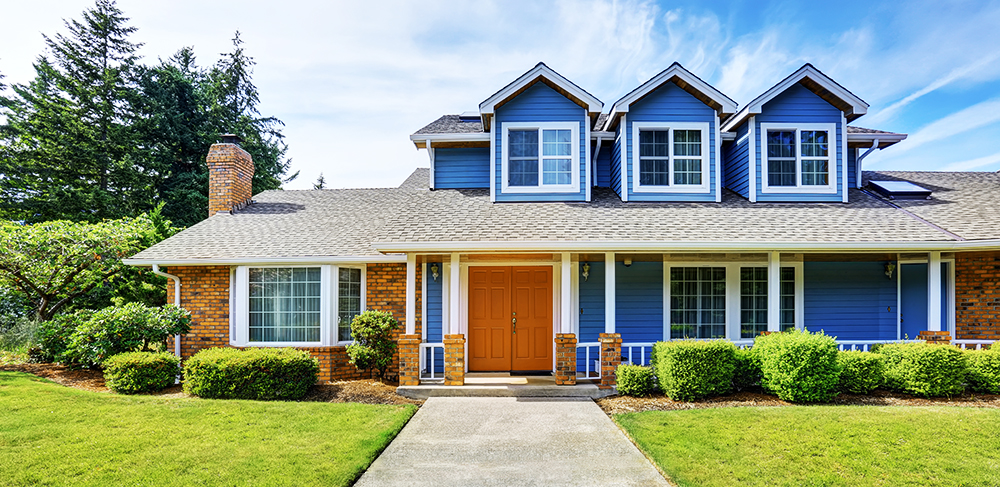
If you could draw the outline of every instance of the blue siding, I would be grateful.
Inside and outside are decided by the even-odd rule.
[[[928,314],[928,288],[928,263],[916,263],[914,264],[904,264],[900,266],[900,279],[902,315],[901,328],[902,338],[915,339],[920,331],[927,330]],[[948,305],[948,263],[941,262],[941,329],[946,331],[950,312]]]
[[[603,141],[599,152],[598,152],[596,173],[593,180],[594,186],[601,187],[610,187],[611,183],[611,161],[612,145],[611,141]]]
[[[884,262],[805,262],[804,267],[804,325],[811,331],[823,331],[842,340],[896,340],[896,279],[888,279],[884,272]]]
[[[848,166],[848,184],[849,188],[857,188],[857,149],[848,147]]]
[[[715,151],[715,111],[670,81],[662,85],[631,105],[626,116],[626,157],[629,201],[715,201],[716,156]],[[636,193],[632,191],[637,182],[638,170],[631,167],[632,141],[632,122],[709,122],[708,138],[709,146],[707,162],[709,166],[709,193]]]
[[[585,280],[581,277],[579,283],[579,299],[580,309],[578,342],[598,342],[599,334],[604,332],[605,328],[605,262],[588,262],[590,266],[589,279]]]
[[[655,342],[663,339],[663,262],[634,262],[630,267],[625,267],[623,263],[616,263],[616,331],[622,335],[623,342]]]
[[[749,137],[745,137],[749,130],[749,123],[744,123],[737,128],[736,141],[723,147],[723,157],[724,187],[737,193],[745,198],[749,198]]]
[[[616,138],[613,145],[610,163],[610,187],[620,196],[622,195],[621,188],[621,171],[622,129],[620,124],[616,129]]]
[[[426,322],[422,325],[426,327],[426,343],[441,343],[443,339],[442,312],[442,285],[443,267],[439,265],[439,273],[441,273],[436,281],[431,277],[430,264],[426,264],[421,275],[427,277],[425,301],[426,299]],[[435,372],[443,373],[444,365],[442,349],[433,350],[434,358]],[[432,350],[428,350],[424,360],[425,367],[430,364],[429,356]]]
[[[543,83],[538,82],[496,110],[495,119],[496,128],[495,155],[495,165],[496,202],[535,201],[586,201],[586,167],[589,162],[586,157],[586,125],[590,122],[585,109],[565,97]],[[503,122],[564,122],[566,121],[579,121],[578,131],[579,175],[579,193],[503,193],[502,164]]]
[[[796,84],[765,104],[760,115],[756,115],[755,138],[756,176],[757,201],[797,202],[842,201],[842,165],[843,167],[841,112],[811,91],[800,84]],[[765,140],[760,129],[760,123],[836,123],[835,152],[836,157],[835,177],[837,192],[833,194],[762,194],[762,141]]]
[[[489,188],[489,148],[440,148],[435,150],[435,189],[458,189]]]

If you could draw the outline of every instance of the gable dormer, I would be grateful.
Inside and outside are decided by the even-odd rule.
[[[612,187],[624,201],[721,201],[720,119],[735,113],[738,104],[690,72],[678,63],[672,65],[615,102],[603,129],[615,133],[611,165]]]
[[[590,147],[590,128],[603,109],[602,102],[542,63],[540,63],[480,104],[481,121],[484,131],[490,134],[491,177],[490,182],[491,200],[495,202],[539,201],[589,201],[591,188]]]
[[[785,202],[848,202],[847,123],[865,114],[868,104],[811,65],[804,66],[753,100],[723,125],[722,130],[736,133],[735,145],[727,149],[726,186],[752,201]]]

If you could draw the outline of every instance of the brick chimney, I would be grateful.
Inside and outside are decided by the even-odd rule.
[[[209,172],[209,217],[221,213],[226,214],[244,207],[249,204],[252,196],[252,179],[254,172],[254,165],[250,154],[244,150],[238,145],[241,140],[238,136],[228,134],[222,136],[222,142],[214,144],[210,147],[206,160]]]

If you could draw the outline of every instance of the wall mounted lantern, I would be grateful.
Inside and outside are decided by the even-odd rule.
[[[890,262],[885,264],[885,275],[890,279],[892,279],[892,276],[894,271],[896,267],[896,264]]]
[[[433,263],[430,268],[432,277],[435,282],[437,281],[440,274],[439,273],[439,268],[437,263]]]
[[[589,278],[590,271],[590,267],[589,263],[584,263],[582,267],[582,276],[586,282]]]
[[[632,264],[632,259],[630,258],[625,258],[623,263],[625,267],[630,267]]]

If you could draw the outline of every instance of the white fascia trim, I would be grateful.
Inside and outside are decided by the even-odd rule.
[[[732,141],[736,140],[736,133],[734,132],[721,132],[721,126],[720,128],[721,136],[721,140],[724,141]]]
[[[496,93],[484,101],[479,106],[480,112],[483,116],[494,113],[497,105],[539,77],[544,77],[586,104],[586,110],[590,113],[600,113],[603,109],[603,102],[583,90],[541,62],[532,69],[525,73]]]
[[[550,253],[556,251],[604,253],[613,248],[617,252],[727,252],[766,252],[772,250],[787,252],[818,252],[839,251],[852,252],[875,251],[931,251],[1000,250],[1000,239],[968,241],[857,242],[685,242],[655,241],[641,242],[619,241],[556,242],[550,241],[522,241],[518,242],[502,241],[487,242],[459,241],[426,242],[418,243],[394,243],[376,244],[378,250],[386,252],[495,252],[530,251]]]
[[[627,115],[623,113],[621,124],[619,128],[620,136],[620,142],[619,146],[622,153],[620,156],[620,176],[621,200],[628,203],[628,198],[630,187],[629,181],[627,177],[628,155],[628,132]]]
[[[579,121],[572,122],[501,122],[502,139],[501,146],[501,194],[564,193],[577,193],[581,190],[579,186],[580,176],[580,155],[579,146],[581,141],[579,131]],[[539,129],[538,146],[539,153],[538,162],[538,186],[510,186],[508,175],[509,164],[508,159],[508,144],[509,132],[513,130],[534,129]],[[542,183],[543,177],[543,160],[547,157],[542,155],[543,143],[542,130],[571,130],[571,133],[571,180],[571,184],[554,184],[546,185]],[[550,158],[562,158],[566,156],[546,156]]]
[[[629,160],[635,180],[633,192],[638,193],[683,193],[702,194],[711,192],[710,182],[710,166],[711,152],[709,146],[709,122],[637,122],[633,121],[631,126],[632,150]],[[672,183],[674,174],[673,135],[674,130],[699,130],[702,134],[701,153],[701,175],[702,183],[697,185],[676,185],[660,186],[642,185],[640,176],[638,178],[640,165],[638,159],[639,135],[642,130],[669,130],[668,158],[669,168],[669,178]]]
[[[715,170],[716,184],[715,188],[716,194],[716,202],[722,202],[722,177],[723,173],[721,147],[722,141],[721,136],[721,132],[719,124],[719,117],[717,112],[715,118],[715,144],[714,148],[715,154]]]
[[[848,160],[847,125],[846,117],[841,111],[841,139],[840,150],[841,156],[837,160],[837,171],[838,175],[841,179],[842,195],[842,203],[848,203],[849,194],[848,189],[848,169],[847,164]]]
[[[756,202],[756,193],[758,166],[756,151],[757,139],[755,117],[751,116],[749,120],[748,131],[749,140],[748,151],[748,158],[749,174],[748,187],[749,201],[752,203]]]
[[[586,112],[584,113],[586,121],[585,128],[586,134],[584,140],[583,139],[585,150],[585,201],[589,203],[592,199],[592,177],[591,150],[590,146],[591,136],[591,124]]]
[[[489,133],[445,133],[443,134],[416,134],[408,136],[415,144],[419,143],[423,144],[427,141],[438,142],[462,142],[489,141]],[[417,149],[426,148],[417,146]]]
[[[250,258],[228,259],[206,259],[202,260],[196,259],[169,259],[163,260],[141,259],[122,259],[123,264],[134,266],[151,266],[155,264],[162,266],[198,266],[221,265],[244,265],[248,266],[261,265],[268,266],[286,264],[292,265],[353,264],[380,263],[401,263],[406,262],[406,255],[381,255],[377,256],[302,257],[292,258]]]
[[[489,181],[490,199],[491,203],[496,203],[496,188],[495,179],[496,153],[495,146],[496,142],[495,137],[495,124],[490,124],[489,141],[489,159],[490,163],[489,168]]]
[[[890,142],[895,143],[907,139],[907,134],[863,133],[849,133],[847,136],[847,142],[861,142],[870,143],[876,140],[880,140],[880,145],[884,142]]]
[[[597,140],[601,139],[606,140],[613,140],[615,137],[615,133],[610,131],[598,131],[590,130],[590,136],[591,140]]]
[[[722,106],[721,113],[734,113],[738,107],[737,103],[712,86],[704,82],[678,63],[675,63],[617,101],[613,104],[604,128],[606,130],[617,115],[628,112],[630,105],[650,92],[658,88],[672,78],[676,76],[706,96]]]
[[[836,138],[836,123],[762,123],[760,128],[761,152],[761,194],[834,194],[838,191],[837,186],[838,164]],[[787,130],[796,132],[796,187],[768,186],[768,162],[766,140],[766,135],[769,130]],[[828,184],[811,186],[801,185],[802,175],[802,160],[807,157],[801,155],[801,139],[799,134],[802,130],[813,131],[827,131],[832,141],[829,145],[827,157],[811,157],[807,159],[826,159],[828,163]]]

